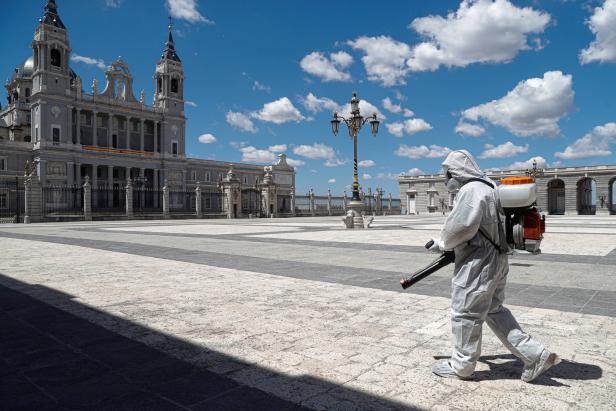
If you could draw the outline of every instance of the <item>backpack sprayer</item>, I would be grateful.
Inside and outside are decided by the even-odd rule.
[[[503,178],[500,185],[496,189],[505,218],[505,235],[507,244],[511,249],[524,250],[533,254],[541,253],[540,246],[545,230],[545,216],[540,214],[535,206],[536,202],[536,185],[533,177],[517,176]],[[455,261],[454,251],[444,251],[439,257],[426,267],[416,272],[409,277],[400,280],[401,287],[405,289]],[[491,240],[483,231],[479,231],[500,251],[498,252],[507,252],[498,245],[498,241]],[[478,181],[495,188],[491,183],[480,179],[472,179]],[[432,240],[425,245],[428,250],[433,244]]]

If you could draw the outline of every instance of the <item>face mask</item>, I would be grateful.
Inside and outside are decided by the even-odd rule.
[[[454,191],[459,190],[461,186],[459,182],[455,179],[454,178],[450,178],[446,183],[446,188],[447,186],[448,191]]]

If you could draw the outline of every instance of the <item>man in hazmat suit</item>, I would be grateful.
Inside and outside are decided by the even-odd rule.
[[[557,355],[546,350],[542,344],[523,331],[510,311],[503,306],[508,265],[508,248],[502,223],[504,217],[501,213],[495,185],[479,167],[470,153],[465,150],[458,150],[450,153],[442,165],[447,179],[447,187],[450,192],[459,189],[453,209],[444,224],[439,239],[435,239],[430,251],[439,252],[447,250],[455,250],[455,269],[452,281],[452,300],[451,313],[454,348],[451,358],[434,364],[431,371],[442,377],[471,379],[481,352],[482,328],[484,320],[500,340],[524,365],[521,380],[531,382],[560,361]]]

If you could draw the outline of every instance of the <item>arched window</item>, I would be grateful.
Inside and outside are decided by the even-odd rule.
[[[157,80],[157,91],[158,93],[162,92],[162,80],[163,79],[159,78]]]
[[[171,79],[171,92],[176,93],[178,92],[179,84],[179,83],[177,79]]]
[[[26,88],[25,91],[25,97],[28,98],[30,97],[31,93],[30,89],[28,88]]]
[[[61,67],[61,54],[60,50],[56,49],[52,49],[51,52],[50,59],[51,65],[57,67]]]

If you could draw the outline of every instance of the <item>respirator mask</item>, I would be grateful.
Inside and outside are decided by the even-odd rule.
[[[446,171],[446,186],[448,190],[448,191],[453,192],[459,190],[461,187],[460,183],[455,179],[454,179],[449,171]]]

